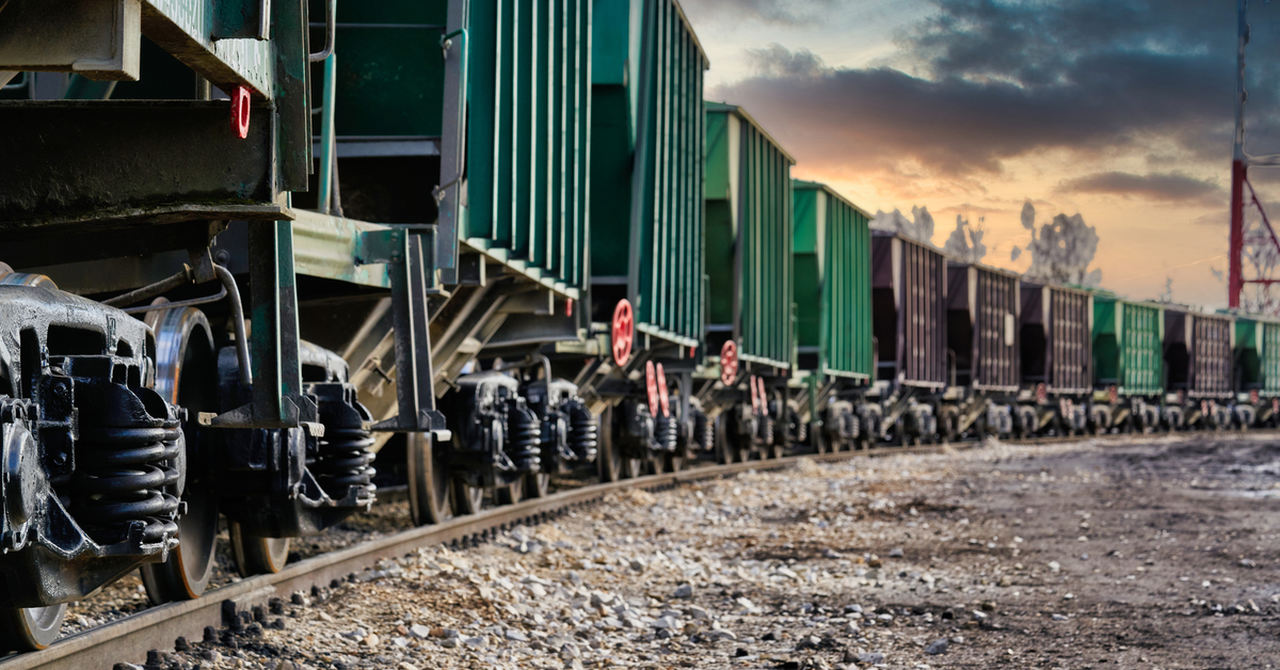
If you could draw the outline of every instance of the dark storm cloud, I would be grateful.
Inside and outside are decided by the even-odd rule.
[[[711,16],[730,16],[740,19],[760,19],[767,22],[794,25],[817,22],[838,6],[838,0],[698,0],[688,5],[695,5],[700,14]]]
[[[1226,190],[1220,185],[1178,173],[1154,173],[1144,175],[1115,171],[1090,174],[1065,181],[1058,188],[1059,192],[1105,194],[1140,197],[1151,200],[1167,202],[1199,202],[1207,204],[1222,204],[1226,198]]]
[[[881,167],[912,159],[952,176],[974,171],[998,173],[1003,160],[1062,147],[1100,157],[1140,147],[1155,137],[1173,142],[1181,151],[1203,158],[1227,155],[1233,118],[1235,21],[1233,4],[1187,0],[1085,0],[1071,3],[980,0],[937,0],[937,13],[896,40],[920,75],[889,68],[827,68],[813,53],[776,46],[750,54],[758,74],[712,92],[714,96],[745,105],[803,160],[831,164],[862,160]],[[1263,112],[1276,109],[1278,59],[1262,57],[1275,51],[1255,44],[1251,102],[1256,128],[1276,125]],[[1254,19],[1275,22],[1280,12],[1263,8]]]

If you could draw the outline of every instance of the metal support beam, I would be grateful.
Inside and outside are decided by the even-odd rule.
[[[56,2],[41,0],[10,0],[3,4],[3,18],[0,22],[0,69],[19,71],[72,71],[94,79],[137,81],[140,73],[141,6],[139,0],[63,0]]]
[[[408,234],[398,237],[399,244],[389,259],[392,288],[392,308],[396,362],[397,416],[375,424],[375,430],[396,431],[425,431],[446,429],[444,418],[435,407],[429,321],[426,311],[427,297],[427,266],[423,247],[433,243],[431,235]]]

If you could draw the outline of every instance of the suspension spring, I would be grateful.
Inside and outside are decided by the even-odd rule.
[[[674,452],[678,444],[678,427],[677,422],[674,417],[660,415],[656,418],[655,425],[655,438],[659,443],[661,449],[670,452]]]
[[[518,469],[523,472],[536,473],[541,470],[541,424],[536,414],[526,407],[522,399],[516,399],[510,406],[508,412],[508,430],[507,453],[515,463]]]
[[[75,488],[77,520],[95,541],[107,545],[128,539],[130,527],[138,523],[142,526],[141,538],[144,543],[154,543],[177,534],[176,517],[180,502],[174,493],[180,477],[178,459],[183,446],[179,420],[175,418],[148,421],[149,425],[100,425],[93,420],[99,417],[86,414],[82,423],[77,451],[79,471]],[[109,393],[133,395],[127,388],[113,385],[107,387]]]
[[[695,433],[701,436],[702,441],[700,446],[704,450],[710,450],[714,444],[715,436],[715,423],[704,413],[700,411],[696,413],[695,422]]]
[[[330,496],[342,497],[350,487],[368,487],[372,482],[376,472],[371,465],[376,455],[371,451],[374,441],[371,432],[358,425],[353,427],[341,427],[326,425],[324,437],[319,440],[318,456],[311,467],[320,485]]]
[[[599,442],[599,425],[597,420],[581,402],[575,399],[565,403],[564,407],[568,414],[570,419],[569,444],[579,461],[588,462],[593,462],[597,457]]]

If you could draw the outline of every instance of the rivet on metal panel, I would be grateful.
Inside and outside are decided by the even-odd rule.
[[[231,103],[231,127],[240,139],[247,138],[250,122],[251,97],[248,88],[239,85],[235,90]]]

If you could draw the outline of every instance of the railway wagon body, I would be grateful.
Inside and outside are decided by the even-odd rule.
[[[1174,402],[1184,407],[1184,424],[1190,427],[1230,427],[1234,423],[1232,406],[1235,394],[1232,374],[1234,365],[1234,317],[1229,315],[1202,313],[1187,308],[1171,305],[1164,308],[1164,362],[1166,373],[1166,392],[1175,396]]]
[[[1135,428],[1146,429],[1161,425],[1178,428],[1183,425],[1182,408],[1163,405],[1165,390],[1165,372],[1163,349],[1165,324],[1162,305],[1127,300],[1106,291],[1096,291],[1093,295],[1094,305],[1092,339],[1095,390],[1090,419],[1094,428],[1100,431]]]
[[[1089,401],[1093,391],[1092,325],[1093,321],[1093,297],[1089,291],[1064,286],[1023,281],[1021,289],[1022,303],[1020,322],[1021,384],[1016,430],[1022,435],[1030,435],[1053,429],[1061,430],[1068,426],[1077,431],[1086,426]]]
[[[807,394],[800,406],[800,421],[808,424],[809,441],[819,451],[849,448],[868,433],[867,416],[859,416],[863,395],[874,374],[871,310],[871,239],[868,214],[824,184],[793,180],[794,234],[794,299],[796,311],[796,379]]]
[[[571,344],[561,347],[561,358],[571,369],[592,409],[603,410],[605,427],[613,426],[602,443],[601,472],[606,479],[637,475],[643,467],[675,467],[708,444],[706,419],[694,398],[692,374],[701,356],[705,315],[703,174],[704,123],[703,78],[709,61],[678,4],[669,0],[631,0],[620,2],[596,2],[593,16],[590,229],[590,316],[593,323],[606,325],[588,347],[604,354],[582,368],[582,350]]]
[[[706,154],[705,205],[706,209],[705,266],[709,289],[706,343],[708,351],[720,354],[699,393],[713,417],[727,410],[722,426],[731,444],[777,454],[799,429],[786,386],[792,366],[793,342],[793,218],[790,173],[794,160],[742,107],[709,102],[706,117]]]
[[[977,264],[950,262],[948,266],[946,328],[948,359],[948,389],[944,397],[939,429],[944,437],[953,438],[972,430],[977,434],[1009,435],[1014,430],[1014,406],[1020,385],[1019,320],[1021,306],[1020,279],[1016,274]]]
[[[875,231],[872,240],[872,316],[877,347],[877,397],[883,412],[880,435],[902,441],[936,435],[938,401],[949,382],[946,349],[947,266],[945,257],[935,248],[894,233]]]
[[[1280,411],[1280,322],[1272,318],[1237,314],[1235,328],[1235,385],[1237,405],[1251,409],[1239,416],[1242,425],[1258,425],[1273,426]]]

